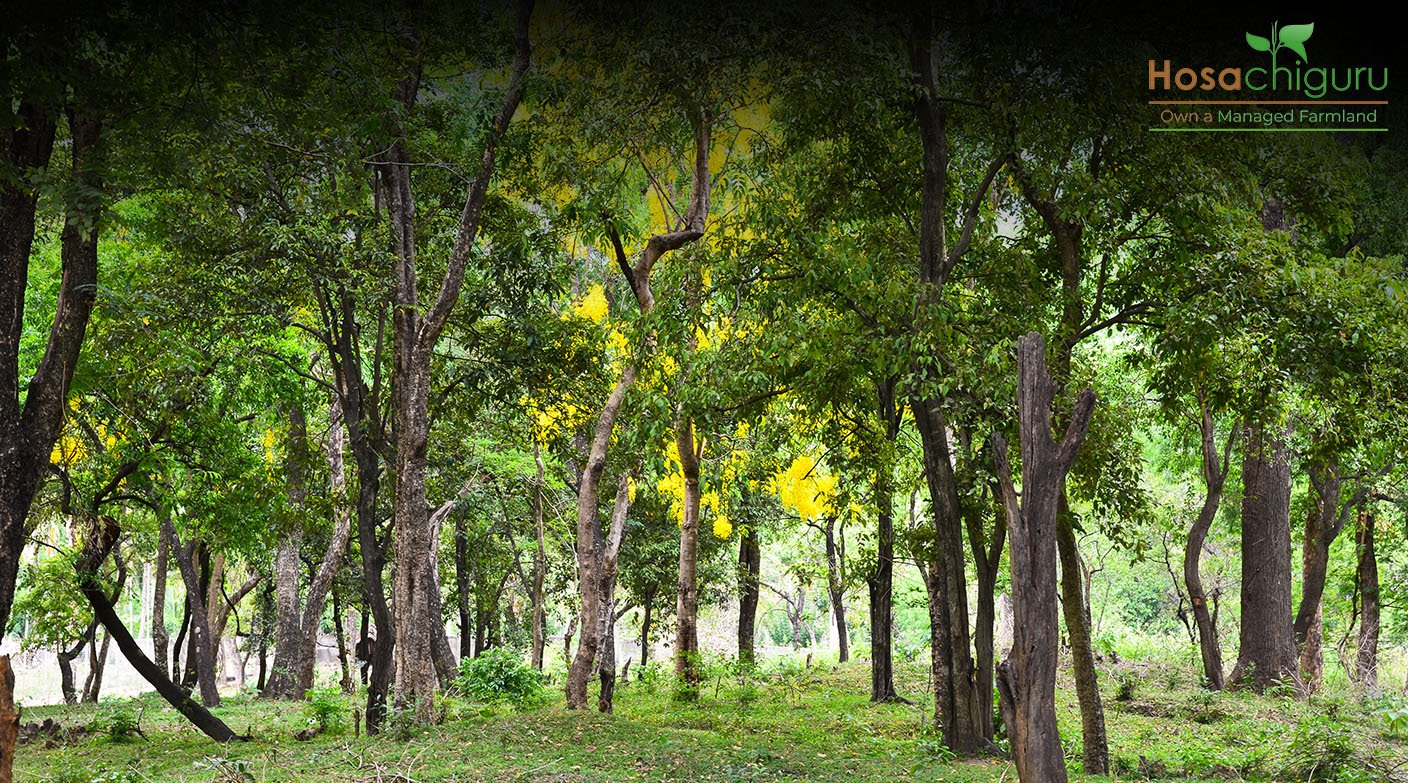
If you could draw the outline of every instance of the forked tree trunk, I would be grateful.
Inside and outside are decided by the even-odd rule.
[[[215,652],[213,635],[200,578],[196,568],[195,548],[198,543],[193,540],[187,544],[183,544],[168,514],[162,514],[160,523],[172,546],[185,585],[190,608],[191,627],[188,663],[193,660],[202,703],[206,707],[218,706],[220,701],[215,672]]]
[[[592,673],[599,670],[598,661],[605,634],[611,625],[617,562],[630,504],[630,480],[625,473],[618,478],[608,534],[603,535],[600,525],[578,533],[585,535],[578,540],[580,592],[581,596],[580,635],[576,655],[571,658],[567,684],[567,705],[570,710],[587,708],[587,689]],[[567,643],[570,644],[570,628]]]
[[[1228,682],[1248,686],[1258,692],[1276,684],[1287,684],[1303,692],[1294,640],[1291,609],[1291,543],[1289,513],[1291,489],[1291,471],[1287,443],[1289,428],[1250,422],[1245,426],[1246,438],[1242,473],[1244,486],[1241,539],[1242,555],[1242,609],[1239,656]]]
[[[40,187],[32,187],[29,178],[49,167],[58,120],[57,112],[33,100],[33,95],[21,93],[12,108],[15,120],[6,126],[0,148],[6,170],[17,173],[0,181],[0,638],[8,627],[18,573],[25,546],[28,514],[66,415],[69,388],[97,292],[99,239],[104,184],[100,175],[102,118],[81,108],[68,110],[69,156],[73,179],[84,198],[70,199],[60,235],[61,276],[55,310],[42,356],[26,386],[21,384],[19,358],[26,325],[23,308],[31,293],[28,277],[36,223],[35,218]],[[85,96],[75,88],[68,100],[82,108]],[[17,56],[33,54],[21,47]]]
[[[649,334],[633,360],[629,361],[598,414],[586,460],[581,470],[577,501],[578,575],[582,601],[581,614],[583,618],[594,617],[599,606],[587,606],[588,601],[599,602],[599,588],[590,585],[602,569],[594,548],[585,545],[600,535],[598,499],[607,459],[608,447],[625,399],[647,354],[654,348],[655,336]],[[666,254],[698,240],[703,236],[708,213],[711,182],[709,167],[711,128],[708,116],[696,106],[688,110],[694,137],[694,160],[690,202],[678,230],[650,237],[634,266],[627,257],[620,238],[608,221],[607,230],[617,263],[631,288],[641,314],[649,314],[656,306],[650,279],[654,266]],[[569,708],[586,707],[586,683],[593,668],[591,663],[600,641],[590,629],[592,624],[584,621],[581,628],[583,640],[569,670],[567,689]]]
[[[1036,332],[1021,337],[1018,344],[1018,407],[1022,469],[1022,494],[1019,502],[1009,466],[1005,439],[995,434],[993,440],[1000,487],[1009,528],[1014,611],[1014,643],[1010,656],[997,670],[997,683],[1019,778],[1024,783],[1062,783],[1067,777],[1057,726],[1054,699],[1059,628],[1057,614],[1057,523],[1063,483],[1088,429],[1096,398],[1088,389],[1079,395],[1061,442],[1053,441],[1051,404],[1057,389],[1047,370],[1044,339]]]
[[[823,529],[827,562],[827,586],[838,642],[838,662],[843,663],[849,662],[849,634],[845,614],[844,543],[844,522],[838,539],[836,517],[829,517]]]
[[[1184,580],[1195,619],[1205,682],[1210,689],[1221,690],[1225,683],[1221,650],[1214,613],[1209,609],[1206,591],[1202,583],[1200,571],[1200,558],[1209,530],[1217,515],[1226,478],[1229,471],[1231,454],[1240,430],[1235,426],[1229,434],[1220,458],[1216,443],[1215,427],[1210,408],[1200,390],[1200,437],[1205,495],[1199,514],[1190,530],[1184,553]]]
[[[760,597],[760,579],[761,557],[758,531],[750,524],[741,533],[739,539],[739,563],[738,567],[740,608],[737,629],[738,658],[741,663],[752,664],[756,661],[755,636],[757,611]],[[650,609],[648,601],[645,610],[647,614],[642,626],[644,640]],[[642,647],[642,667],[645,663],[646,649]]]

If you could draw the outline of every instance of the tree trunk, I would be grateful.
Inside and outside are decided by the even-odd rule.
[[[893,495],[887,468],[877,471],[874,486],[877,515],[876,566],[868,576],[871,664],[871,702],[881,703],[902,700],[895,689],[892,648],[893,626],[893,581],[894,559]]]
[[[1306,687],[1311,692],[1317,690],[1323,677],[1323,596],[1329,561],[1329,550],[1342,531],[1351,512],[1367,494],[1367,487],[1363,487],[1347,502],[1341,504],[1343,483],[1336,464],[1332,461],[1316,458],[1311,461],[1308,471],[1309,475],[1311,507],[1307,519],[1302,551],[1303,574],[1301,600],[1294,621],[1295,640],[1300,653],[1300,664]]]
[[[341,673],[340,687],[344,694],[350,695],[355,693],[355,681],[353,677],[349,651],[348,639],[350,635],[349,626],[350,620],[344,613],[338,593],[335,587],[331,592],[332,607],[335,620],[337,650]]]
[[[89,533],[76,565],[80,590],[89,602],[95,616],[136,671],[174,708],[214,741],[223,743],[247,738],[237,735],[171,679],[147,657],[120,619],[97,579],[98,572],[117,541],[120,531],[112,518],[102,517],[94,521],[98,527]],[[180,541],[172,534],[171,540],[177,551],[178,562],[182,560]]]
[[[299,558],[303,535],[301,525],[295,524],[280,540],[275,555],[274,568],[276,620],[276,637],[273,668],[266,684],[264,695],[271,698],[290,699],[301,698],[304,693],[296,691],[296,660],[303,641],[300,592],[301,571]]]
[[[650,661],[651,647],[651,637],[650,633],[652,624],[654,600],[656,596],[656,588],[652,586],[645,591],[643,598],[643,611],[640,642],[641,650],[641,661],[639,669],[638,679],[644,676],[644,672]]]
[[[994,638],[996,617],[996,592],[1003,550],[1006,542],[1007,522],[1001,504],[1001,489],[994,484],[992,492],[997,511],[990,540],[982,528],[982,520],[979,514],[964,515],[969,519],[968,537],[977,577],[977,603],[974,638],[977,689],[983,720],[982,728],[984,736],[993,736],[995,732],[993,694],[994,690],[995,660]]]
[[[827,561],[827,588],[838,639],[838,662],[843,663],[849,662],[849,637],[845,614],[845,587],[842,572],[844,565],[843,538],[839,546],[836,530],[836,518],[832,517],[827,520],[824,530],[825,550]],[[845,535],[843,525],[841,535]]]
[[[1377,663],[1378,644],[1380,629],[1380,587],[1375,542],[1375,519],[1372,510],[1365,510],[1361,512],[1356,544],[1357,554],[1356,580],[1361,598],[1361,618],[1356,658],[1357,664],[1358,686],[1366,693],[1374,693],[1379,689]]]
[[[169,516],[162,513],[161,524],[171,544],[186,587],[187,597],[190,604],[191,630],[188,663],[193,657],[202,703],[205,707],[219,706],[220,701],[215,672],[215,652],[212,632],[199,575],[196,569],[194,549],[197,542],[183,544]]]
[[[345,426],[343,409],[339,399],[335,396],[330,405],[328,435],[324,447],[329,469],[329,492],[332,499],[333,527],[329,541],[316,570],[311,578],[299,625],[299,646],[293,659],[295,696],[302,697],[314,684],[317,640],[323,614],[337,574],[347,550],[351,538],[352,514],[346,503],[347,491],[344,469],[344,453],[348,440],[348,432]],[[341,618],[333,602],[337,625],[340,629]]]
[[[600,684],[598,706],[599,712],[612,714],[614,707],[614,690],[617,676],[616,671],[615,636],[615,598],[611,595],[603,604],[601,637],[602,641],[599,655],[598,676]]]
[[[997,683],[1019,778],[1024,783],[1060,783],[1068,779],[1058,733],[1054,700],[1058,643],[1057,590],[1057,529],[1063,483],[1091,421],[1095,398],[1087,388],[1079,397],[1061,442],[1053,441],[1051,404],[1057,388],[1047,372],[1044,339],[1036,332],[1021,337],[1018,346],[1019,387],[1018,404],[1022,466],[1022,495],[1019,503],[1007,458],[1007,443],[1001,435],[994,435],[995,458],[1011,544],[1011,572],[1014,608],[1014,644],[1010,655],[997,670]]]
[[[992,721],[983,717],[983,699],[978,695],[976,670],[972,655],[967,598],[967,579],[963,551],[963,532],[946,426],[939,400],[932,399],[914,403],[913,410],[918,426],[936,533],[932,556],[932,576],[936,581],[928,591],[931,600],[939,600],[939,606],[930,612],[932,622],[937,621],[940,633],[931,652],[935,677],[936,721],[942,728],[945,747],[961,755],[972,755],[990,747],[992,739],[984,734],[984,727]]]
[[[476,175],[468,190],[442,280],[429,309],[422,313],[418,288],[417,244],[414,231],[416,208],[407,153],[402,138],[394,138],[376,160],[380,186],[385,195],[392,239],[394,283],[392,401],[396,480],[392,514],[396,561],[393,577],[393,598],[400,619],[394,630],[394,695],[397,706],[411,711],[419,723],[430,723],[434,717],[433,700],[439,686],[435,656],[437,640],[433,625],[438,591],[435,572],[436,547],[426,503],[426,480],[431,362],[435,347],[457,303],[495,166],[497,146],[521,100],[529,62],[529,25],[533,0],[521,0],[517,9],[513,71],[497,114],[486,132]],[[408,113],[415,107],[419,85],[419,66],[397,83],[395,97]]]
[[[546,571],[545,521],[544,498],[545,474],[539,443],[534,439],[534,456],[536,471],[533,489],[532,509],[535,531],[534,569],[532,587],[532,647],[531,658],[532,666],[539,672],[543,671],[546,628],[546,616],[544,590]]]
[[[101,643],[90,647],[90,669],[84,685],[81,702],[91,704],[98,704],[111,635],[104,632]]]
[[[463,515],[458,515],[455,521],[455,553],[454,557],[456,588],[456,607],[459,619],[460,637],[460,657],[465,658],[474,657],[473,643],[476,623],[471,607],[471,577],[469,565],[468,519]],[[537,668],[541,670],[540,664]]]
[[[58,116],[22,92],[12,109],[16,119],[6,127],[0,149],[6,169],[19,175],[0,182],[0,639],[8,627],[18,572],[25,546],[26,519],[66,416],[68,392],[96,295],[98,276],[98,241],[101,223],[103,182],[98,170],[102,125],[100,118],[82,109],[68,110],[71,170],[84,198],[70,200],[60,234],[61,277],[55,311],[42,356],[26,386],[22,386],[19,371],[29,271],[39,187],[29,187],[31,176],[49,167]],[[77,107],[84,104],[80,89],[70,99]]]
[[[14,753],[19,737],[21,710],[14,704],[15,675],[8,655],[0,655],[0,783],[12,783]]]
[[[799,585],[797,598],[795,603],[789,602],[788,618],[791,624],[792,638],[792,646],[795,651],[809,645],[810,637],[804,623],[804,613],[806,601],[806,585]]]
[[[755,526],[749,525],[743,529],[739,539],[739,595],[740,605],[737,629],[738,658],[741,663],[752,665],[756,660],[755,635],[757,610],[760,598],[760,579],[761,557],[759,536]],[[650,609],[647,601],[646,619],[643,623],[643,633]],[[643,667],[645,651],[643,646]]]
[[[1299,675],[1291,612],[1291,545],[1289,515],[1291,472],[1286,441],[1290,430],[1268,425],[1248,423],[1245,428],[1246,435],[1243,468],[1244,495],[1242,505],[1242,611],[1239,656],[1228,682],[1248,685],[1258,693],[1275,684],[1288,684],[1303,692]]]
[[[169,568],[169,545],[164,535],[158,530],[158,536],[154,574],[154,584],[151,622],[154,658],[156,665],[164,670],[168,670],[169,637],[166,628],[166,616],[165,612],[167,573]]]
[[[171,657],[169,673],[171,678],[178,681],[181,679],[181,657],[183,648],[190,625],[190,603],[189,594],[183,598],[182,621],[175,641],[171,648]],[[165,535],[163,530],[160,535]]]
[[[61,691],[65,704],[71,706],[79,703],[79,693],[77,688],[72,664],[87,646],[95,641],[98,623],[95,618],[88,625],[86,630],[75,646],[67,650],[61,649],[56,650],[56,656],[61,675]]]
[[[697,561],[698,532],[700,509],[700,461],[703,443],[696,444],[692,418],[684,417],[676,421],[676,443],[684,480],[684,494],[680,534],[679,571],[676,618],[675,669],[677,679],[690,687],[697,686],[700,680],[698,652],[697,614],[698,608]]]
[[[1061,603],[1071,649],[1075,684],[1081,713],[1083,746],[1082,760],[1084,773],[1092,775],[1103,775],[1109,772],[1109,756],[1103,708],[1099,692],[1093,652],[1088,594],[1083,587],[1081,560],[1074,531],[1070,522],[1070,513],[1063,486],[1059,497],[1056,534],[1060,568]]]

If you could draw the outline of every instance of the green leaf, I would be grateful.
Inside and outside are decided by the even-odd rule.
[[[1313,22],[1308,24],[1288,25],[1279,29],[1279,40],[1282,45],[1297,53],[1301,58],[1303,62],[1308,62],[1308,56],[1303,44],[1312,35],[1314,28]]]
[[[1245,33],[1247,42],[1254,50],[1259,51],[1267,52],[1271,50],[1271,42],[1266,38],[1249,33]]]

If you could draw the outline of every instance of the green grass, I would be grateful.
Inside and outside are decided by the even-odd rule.
[[[746,681],[717,666],[693,703],[676,702],[669,678],[659,677],[618,689],[615,715],[565,711],[559,696],[545,706],[522,709],[448,699],[444,724],[416,731],[409,739],[353,737],[351,725],[299,743],[293,733],[310,725],[303,704],[269,703],[245,696],[228,698],[219,713],[236,731],[251,731],[254,741],[220,746],[202,737],[154,697],[143,697],[141,727],[148,737],[118,743],[97,734],[63,746],[25,745],[17,753],[16,780],[60,783],[99,781],[497,781],[881,781],[1015,781],[1015,770],[1003,759],[953,760],[935,739],[923,666],[902,666],[901,688],[916,705],[870,705],[866,664],[780,666],[760,680]],[[1340,695],[1305,701],[1240,694],[1204,694],[1176,669],[1143,666],[1129,701],[1115,701],[1115,677],[1104,682],[1111,750],[1117,769],[1111,780],[1314,780],[1347,783],[1396,779],[1391,767],[1408,764],[1408,740],[1394,734],[1380,715]],[[1064,688],[1058,693],[1061,727],[1073,771],[1079,765],[1079,721],[1073,694]],[[45,707],[26,710],[25,721],[52,717],[67,726],[90,723],[100,715],[94,708]],[[1327,772],[1324,757],[1340,766]],[[1073,774],[1072,780],[1102,780]]]

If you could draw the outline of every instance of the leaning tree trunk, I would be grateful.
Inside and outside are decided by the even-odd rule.
[[[1356,667],[1359,687],[1366,693],[1375,693],[1378,689],[1377,653],[1380,630],[1380,589],[1375,542],[1375,521],[1372,511],[1365,510],[1361,514],[1356,539],[1357,559],[1356,578],[1361,601],[1361,618],[1357,648]]]
[[[106,516],[95,520],[96,528],[88,533],[76,566],[80,591],[88,601],[99,623],[104,627],[133,668],[175,709],[210,738],[222,743],[243,739],[211,713],[150,660],[122,622],[96,576],[118,540],[120,532],[116,522]]]
[[[655,300],[650,277],[655,264],[665,255],[702,238],[708,214],[711,179],[709,168],[711,126],[706,113],[691,107],[688,112],[694,135],[694,157],[690,201],[679,230],[650,236],[634,265],[627,257],[621,240],[608,221],[607,230],[616,260],[634,295],[640,312],[644,315],[654,311]],[[598,498],[606,463],[608,446],[627,393],[633,385],[646,354],[654,348],[654,333],[647,336],[634,359],[629,361],[598,414],[586,460],[580,474],[577,505],[578,571],[582,602],[581,613],[582,618],[594,617],[597,606],[587,607],[587,601],[599,601],[598,589],[589,585],[599,568],[594,549],[583,546],[600,535]],[[585,707],[586,682],[592,670],[591,662],[600,640],[592,638],[591,623],[582,622],[583,640],[569,670],[568,708]]]
[[[752,664],[756,661],[755,640],[757,610],[760,597],[760,579],[761,557],[759,536],[755,527],[750,524],[742,532],[739,538],[739,591],[740,607],[737,628],[738,661],[745,664]],[[643,639],[645,624],[648,620],[650,608],[648,602],[645,609],[647,614],[643,624]],[[643,646],[643,664],[646,651]]]
[[[1290,429],[1250,422],[1245,427],[1246,437],[1242,472],[1244,487],[1241,540],[1242,554],[1242,609],[1239,656],[1228,682],[1250,686],[1259,693],[1271,685],[1288,684],[1303,691],[1295,648],[1291,609],[1291,544],[1289,514],[1291,487],[1291,472],[1287,443]]]
[[[1296,643],[1300,653],[1300,663],[1307,689],[1312,692],[1318,688],[1323,677],[1323,595],[1328,570],[1330,548],[1343,530],[1351,513],[1368,495],[1369,485],[1362,486],[1345,502],[1341,503],[1343,482],[1335,462],[1315,458],[1308,469],[1311,490],[1311,504],[1303,540],[1302,596],[1293,625]]]
[[[1093,650],[1090,612],[1082,578],[1083,570],[1063,485],[1059,500],[1056,534],[1060,568],[1061,603],[1072,655],[1073,672],[1081,715],[1083,744],[1082,763],[1085,774],[1107,774],[1109,769],[1109,755],[1102,701],[1099,692]]]
[[[1080,394],[1061,442],[1053,441],[1051,405],[1057,389],[1047,372],[1044,339],[1036,332],[1020,337],[1018,348],[1018,407],[1022,469],[1022,495],[1019,503],[1008,462],[1006,439],[994,435],[995,459],[1009,528],[1014,611],[1014,643],[1009,657],[998,669],[997,682],[1019,778],[1024,783],[1060,783],[1068,778],[1058,732],[1054,699],[1058,645],[1057,590],[1057,529],[1063,483],[1089,426],[1096,398],[1088,389]]]

